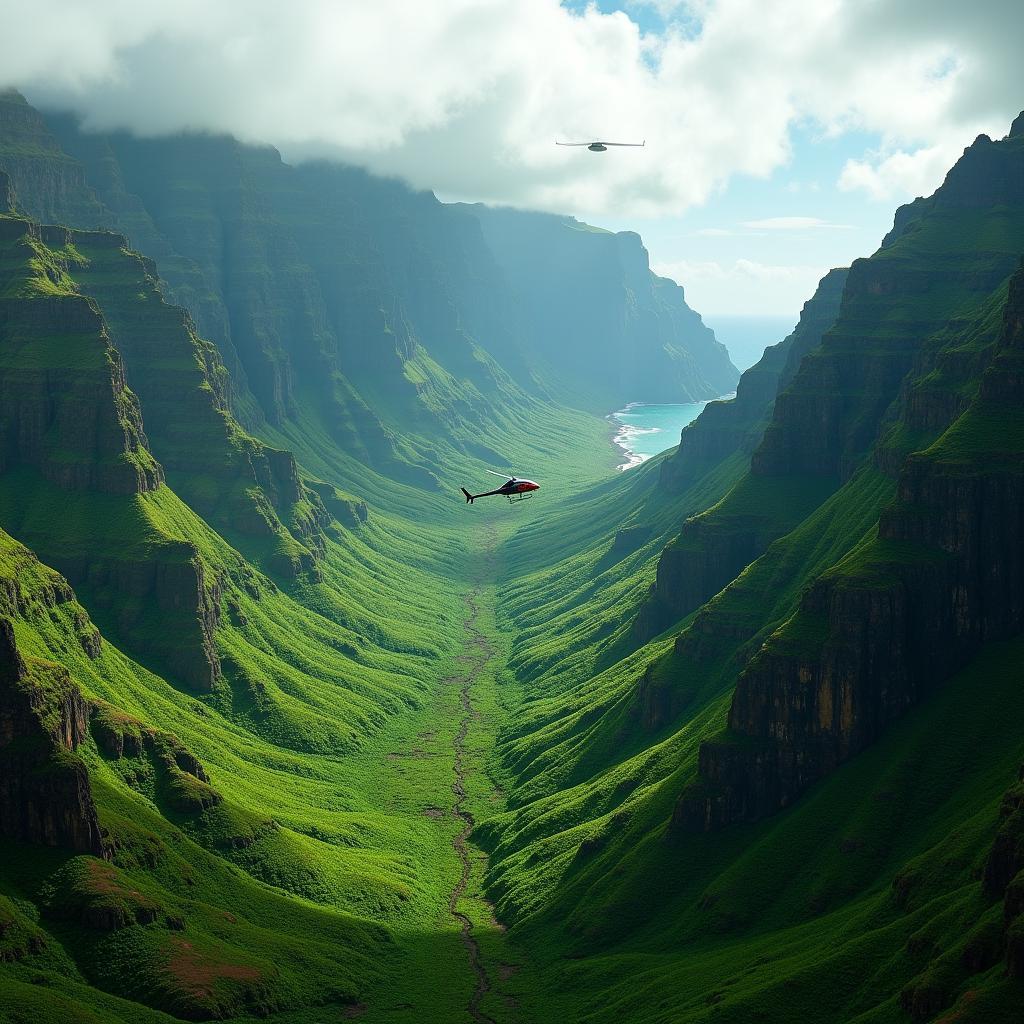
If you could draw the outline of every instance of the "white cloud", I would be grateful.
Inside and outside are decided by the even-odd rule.
[[[797,231],[811,229],[849,229],[852,225],[829,222],[820,218],[807,216],[780,216],[743,222],[741,226],[751,229],[781,231]]]
[[[1004,131],[1024,92],[1024,65],[1017,50],[1024,33],[1024,4],[1011,0],[965,5],[957,0],[902,0],[899,5],[855,0],[708,0],[655,6],[686,21],[658,36],[642,34],[626,13],[570,9],[553,0],[442,0],[419,5],[400,0],[217,0],[179,0],[166,4],[119,0],[0,0],[0,83],[20,86],[33,101],[75,108],[92,128],[124,127],[148,135],[191,129],[231,132],[246,140],[275,144],[291,158],[315,155],[340,158],[457,197],[596,215],[662,215],[705,202],[735,175],[766,176],[790,159],[790,133],[795,125],[813,123],[832,136],[854,128],[880,137],[883,156],[852,163],[843,174],[844,187],[866,188],[874,194],[932,180],[938,162],[921,154],[956,151],[980,131]],[[647,138],[647,148],[597,154],[552,146],[556,137],[568,135]]]
[[[940,184],[945,174],[960,154],[960,148],[955,142],[920,148],[912,152],[898,151],[887,154],[869,154],[862,160],[851,159],[846,162],[838,180],[838,187],[845,191],[863,190],[876,200],[890,201],[894,198],[928,195]]]
[[[741,258],[732,262],[681,260],[655,264],[653,269],[660,275],[684,282],[687,302],[695,309],[718,314],[726,314],[756,310],[762,314],[789,314],[800,308],[813,292],[824,271],[820,266],[771,264]]]

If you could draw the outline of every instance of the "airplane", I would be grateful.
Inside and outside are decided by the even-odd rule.
[[[605,152],[609,146],[626,147],[636,147],[640,148],[645,146],[645,140],[639,144],[633,143],[607,142],[598,141],[588,142],[560,142],[556,140],[555,144],[561,146],[586,146],[590,152]]]
[[[467,503],[473,503],[476,498],[494,495],[502,495],[508,497],[510,504],[533,496],[531,492],[539,489],[540,485],[532,481],[518,479],[515,475],[507,478],[505,483],[497,489],[477,494],[471,494],[464,487],[460,488],[465,496]],[[506,474],[485,470],[493,475],[505,478]]]

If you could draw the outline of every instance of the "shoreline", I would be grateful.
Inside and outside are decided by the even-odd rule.
[[[622,421],[619,416],[649,405],[658,406],[700,407],[698,412],[679,428],[680,432],[697,418],[708,403],[718,401],[726,401],[735,397],[735,391],[718,397],[689,403],[655,403],[631,402],[606,416],[612,430],[611,441],[620,459],[625,459],[615,469],[621,473],[642,464],[659,454],[679,444],[678,435],[673,443],[658,452],[651,453],[637,452],[629,444],[636,438],[663,432],[661,427],[641,427]]]

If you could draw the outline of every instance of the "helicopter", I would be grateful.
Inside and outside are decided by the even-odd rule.
[[[641,148],[645,146],[646,139],[640,143],[629,143],[598,141],[589,142],[560,142],[556,140],[555,144],[559,146],[586,146],[590,152],[605,152],[609,146],[624,147],[636,147]]]
[[[494,495],[501,495],[506,496],[511,504],[532,497],[532,492],[538,490],[541,485],[529,480],[519,479],[515,476],[507,477],[507,475],[490,470],[485,471],[499,477],[506,478],[506,482],[499,488],[478,494],[472,494],[464,488],[460,488],[466,499],[466,502],[472,504],[476,498]]]

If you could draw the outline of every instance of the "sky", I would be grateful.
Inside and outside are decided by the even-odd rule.
[[[1012,0],[626,0],[591,3],[550,0],[373,0],[174,0],[0,0],[0,86],[13,85],[39,106],[75,110],[91,130],[122,128],[150,136],[186,130],[229,132],[246,141],[276,145],[291,162],[315,157],[341,160],[433,190],[443,199],[489,202],[574,215],[603,227],[641,232],[656,270],[684,285],[689,303],[702,314],[796,315],[825,270],[874,251],[900,203],[933,191],[962,150],[981,132],[1000,138],[1024,104],[1024,1]],[[599,138],[647,144],[598,154],[553,143]]]

